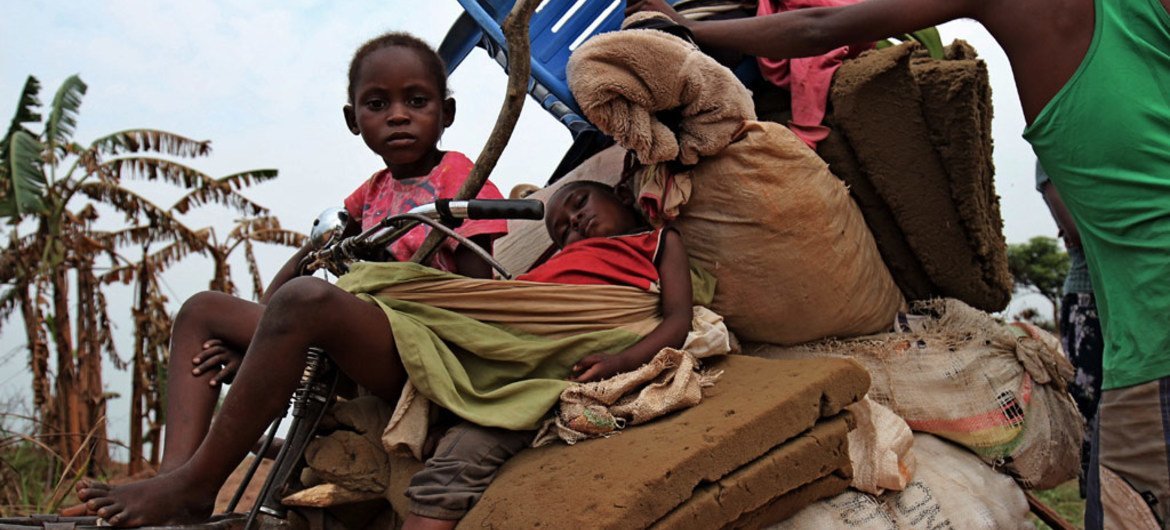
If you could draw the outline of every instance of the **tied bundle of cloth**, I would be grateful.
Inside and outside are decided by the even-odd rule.
[[[698,47],[666,32],[648,29],[637,29],[599,35],[591,39],[571,56],[566,69],[570,88],[587,119],[634,154],[643,165],[676,160],[684,164],[696,164],[700,157],[718,153],[731,142],[744,121],[756,118],[750,92],[725,68],[700,51]],[[655,15],[641,12],[627,19],[624,27]],[[672,115],[664,123],[664,111]]]

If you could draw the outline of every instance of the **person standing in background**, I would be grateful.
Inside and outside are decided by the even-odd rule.
[[[1086,421],[1086,425],[1091,425],[1096,415],[1101,393],[1103,337],[1087,263],[1075,223],[1041,165],[1037,162],[1035,170],[1037,191],[1041,193],[1057,225],[1069,257],[1069,268],[1062,290],[1059,319],[1059,334],[1066,355],[1076,370],[1074,380],[1069,383],[1069,391]],[[1086,495],[1086,482],[1090,453],[1089,432],[1086,432],[1082,449],[1080,492],[1083,499]]]

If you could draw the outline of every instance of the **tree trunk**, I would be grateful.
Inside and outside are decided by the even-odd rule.
[[[210,290],[222,292],[234,295],[234,287],[230,277],[230,266],[227,261],[227,255],[221,252],[217,249],[210,250],[214,264],[214,276],[209,285]]]
[[[170,337],[173,321],[166,307],[166,298],[159,291],[158,284],[152,273],[150,280],[149,316],[151,325],[147,343],[145,372],[148,385],[145,395],[145,408],[149,418],[146,437],[151,445],[150,462],[156,469],[160,463],[161,451],[161,426],[165,418],[163,409],[164,405],[161,382],[166,380],[165,368],[169,355]]]
[[[109,445],[106,418],[107,408],[103,385],[102,354],[102,343],[99,316],[105,313],[97,292],[100,287],[92,272],[93,260],[85,258],[76,267],[78,310],[77,356],[80,393],[83,405],[82,432],[90,435],[86,450],[92,455],[90,473],[106,469],[109,464]]]
[[[48,369],[49,349],[41,326],[42,316],[39,310],[32,300],[37,288],[28,284],[19,287],[22,291],[20,295],[20,304],[22,317],[24,321],[30,356],[29,363],[31,372],[33,376],[32,384],[35,410],[34,414],[42,420],[51,416],[52,389],[49,382]]]
[[[1053,325],[1054,327],[1053,334],[1060,338],[1061,338],[1061,322],[1060,303],[1061,299],[1058,295],[1057,297],[1050,297],[1049,300],[1052,304],[1053,310]]]
[[[57,264],[52,271],[53,319],[51,328],[57,354],[56,394],[53,405],[54,415],[50,424],[54,439],[49,444],[65,461],[84,462],[87,455],[82,455],[82,443],[86,434],[83,430],[84,409],[74,355],[70,311],[68,305],[69,285],[67,275],[67,267],[63,264]],[[76,471],[78,467],[74,466],[70,471]]]
[[[142,425],[147,419],[143,410],[146,370],[145,354],[149,321],[147,317],[147,304],[148,288],[146,274],[146,256],[144,251],[143,262],[139,265],[137,298],[132,312],[135,324],[134,347],[132,362],[132,388],[130,418],[129,462],[129,474],[133,475],[141,471],[143,459],[143,438]]]

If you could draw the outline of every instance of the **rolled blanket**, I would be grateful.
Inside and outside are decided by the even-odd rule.
[[[625,30],[596,36],[585,43],[570,57],[567,68],[569,86],[586,117],[602,131],[615,138],[618,144],[635,152],[642,163],[648,164],[677,159],[685,164],[696,164],[700,157],[717,153],[730,143],[745,120],[754,120],[756,116],[750,93],[728,69],[680,38],[657,30]],[[677,114],[678,126],[664,124],[659,118],[667,111]]]

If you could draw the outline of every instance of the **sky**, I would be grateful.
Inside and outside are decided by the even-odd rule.
[[[363,41],[389,30],[411,31],[436,47],[462,9],[455,0],[260,0],[245,2],[222,0],[186,0],[179,2],[116,0],[89,2],[9,0],[0,23],[0,119],[9,120],[27,75],[35,75],[42,83],[41,100],[47,103],[63,80],[76,73],[88,84],[75,136],[81,143],[118,130],[144,127],[166,130],[199,140],[212,139],[212,155],[188,163],[216,177],[247,169],[277,168],[280,178],[245,190],[245,195],[270,208],[286,227],[306,232],[317,213],[340,202],[382,163],[346,128],[342,118],[348,63],[353,52]],[[1022,242],[1035,235],[1055,235],[1056,229],[1033,186],[1034,154],[1021,137],[1024,124],[1007,59],[983,28],[972,21],[957,21],[939,27],[945,44],[959,37],[971,43],[988,64],[993,91],[996,182],[1008,243]],[[506,74],[477,48],[449,79],[458,107],[454,125],[444,134],[441,148],[462,151],[475,160],[495,122],[504,93]],[[505,195],[517,183],[544,183],[571,142],[568,131],[529,99],[511,141],[491,177]],[[29,389],[22,328],[16,319],[0,327],[0,399],[20,399]],[[194,260],[176,268],[166,281],[173,304],[207,286],[211,265]],[[112,291],[109,310],[119,325],[121,355],[129,354],[129,292]],[[210,210],[191,215],[190,226],[218,226],[223,235],[235,217],[231,212]],[[265,281],[279,268],[290,251],[271,247],[258,253]],[[109,407],[114,436],[124,436],[128,403],[116,398]],[[179,196],[172,188],[132,184],[163,205]],[[126,373],[107,371],[107,386],[114,392],[130,392]],[[247,285],[245,266],[235,264],[236,284]]]

